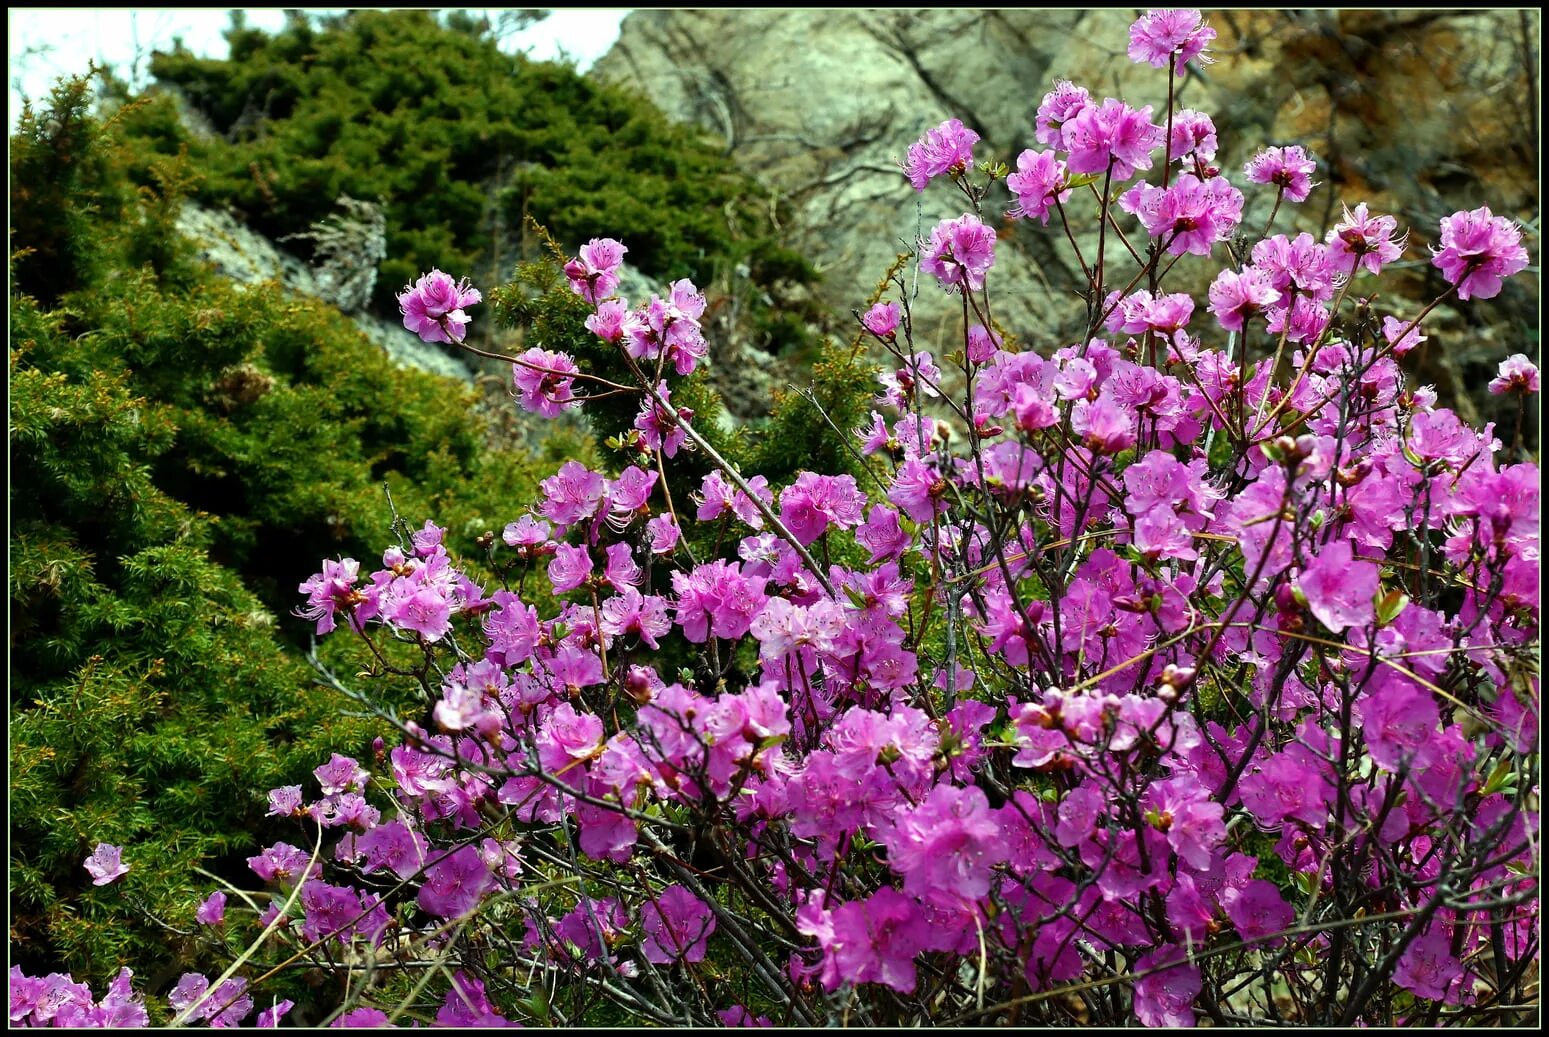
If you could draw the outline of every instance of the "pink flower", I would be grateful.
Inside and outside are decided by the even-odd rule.
[[[1267,880],[1252,879],[1241,887],[1228,889],[1222,896],[1222,905],[1228,917],[1245,941],[1278,934],[1290,927],[1295,918],[1295,912],[1284,900],[1276,886]]]
[[[246,994],[247,979],[239,977],[234,977],[219,984],[210,994],[200,1012],[209,1011],[209,1024],[211,1028],[235,1028],[252,1010],[254,1003],[250,995]]]
[[[1181,255],[1186,252],[1198,255],[1208,255],[1214,242],[1229,239],[1242,217],[1243,196],[1223,178],[1217,177],[1202,182],[1191,173],[1182,173],[1165,189],[1151,186],[1141,181],[1119,198],[1120,207],[1138,217],[1150,236],[1167,241],[1169,254]]]
[[[1430,693],[1406,679],[1383,680],[1360,704],[1361,729],[1372,760],[1380,767],[1396,773],[1404,765],[1422,767],[1428,752],[1426,747],[1437,727],[1439,719],[1438,709]]]
[[[129,866],[121,863],[122,848],[100,841],[92,854],[84,861],[84,866],[93,879],[93,884],[98,886],[110,884],[128,872]]]
[[[359,838],[356,845],[365,860],[361,871],[368,873],[378,868],[387,868],[403,880],[416,874],[425,863],[428,846],[423,836],[413,831],[400,819],[373,828]]]
[[[719,559],[699,566],[687,574],[679,572],[672,575],[673,588],[678,597],[676,605],[676,622],[683,628],[685,637],[695,643],[704,643],[712,633],[719,638],[739,638],[747,633],[753,620],[763,609],[768,599],[764,593],[765,579],[745,574],[741,566]]]
[[[897,512],[879,504],[872,507],[866,520],[856,531],[857,543],[871,553],[869,564],[898,559],[912,539],[902,530]]]
[[[450,1027],[506,1027],[514,1025],[497,1013],[489,1001],[482,981],[459,970],[453,974],[453,981],[444,1001],[435,1018],[437,1026]]]
[[[900,311],[897,303],[879,303],[871,307],[861,318],[863,326],[879,338],[886,339],[894,336],[900,319]]]
[[[1029,149],[1022,152],[1017,159],[1017,171],[1006,178],[1007,188],[1018,198],[1018,204],[1007,214],[1014,218],[1037,217],[1046,225],[1049,218],[1049,211],[1056,201],[1063,203],[1068,200],[1072,192],[1063,186],[1066,178],[1066,166],[1052,151],[1036,152]]]
[[[1390,345],[1395,356],[1403,356],[1428,339],[1421,332],[1421,326],[1413,321],[1401,320],[1392,316],[1383,316],[1382,331],[1384,338]]]
[[[464,339],[469,318],[462,308],[482,301],[481,293],[469,286],[466,278],[460,283],[437,269],[419,278],[414,285],[407,287],[397,296],[405,328],[417,334],[428,343],[460,343]]]
[[[1540,373],[1538,367],[1531,362],[1525,354],[1518,353],[1509,357],[1499,365],[1497,377],[1488,384],[1488,391],[1493,394],[1502,394],[1513,392],[1524,394],[1531,394],[1540,392]]]
[[[547,572],[555,593],[566,593],[581,586],[591,576],[593,563],[588,550],[583,546],[574,546],[564,543],[557,545],[555,554],[549,563]]]
[[[386,1012],[380,1009],[366,1007],[357,1008],[343,1014],[331,1024],[331,1028],[379,1028],[388,1026],[388,1016]]]
[[[785,488],[780,495],[780,520],[804,547],[817,540],[831,524],[843,529],[853,528],[860,524],[866,498],[859,490],[852,476],[821,476],[803,471],[792,485]]]
[[[966,338],[966,356],[971,363],[980,364],[988,362],[1003,347],[1003,340],[1001,336],[979,324],[975,324],[969,328]]]
[[[359,575],[359,563],[353,559],[346,558],[339,561],[323,560],[321,571],[299,586],[297,591],[308,595],[308,607],[297,612],[300,617],[317,621],[316,634],[330,633],[335,627],[334,615],[341,610],[359,624],[375,615],[377,607],[374,595],[367,589],[356,590],[355,585]]]
[[[190,972],[182,975],[177,983],[167,996],[170,1007],[179,1014],[186,1012],[198,1003],[209,987],[208,978],[198,973]],[[203,1018],[209,1013],[202,1013],[196,1018]],[[207,998],[200,1008],[209,1003]]]
[[[288,999],[284,999],[273,1003],[270,1008],[260,1012],[254,1025],[258,1028],[278,1028],[280,1019],[294,1006],[294,1002]]]
[[[899,817],[892,828],[882,835],[892,869],[905,877],[904,891],[921,898],[936,896],[972,902],[988,894],[993,866],[1006,858],[1000,827],[995,821],[983,792],[976,787],[960,788],[943,783],[935,787],[921,805]]]
[[[909,147],[906,160],[900,166],[916,190],[922,192],[932,178],[973,168],[972,146],[980,140],[979,134],[964,127],[955,117],[926,132],[919,141]]]
[[[596,311],[584,321],[585,327],[604,341],[614,343],[624,338],[638,323],[638,318],[629,308],[627,302],[617,299],[608,299],[598,305]]]
[[[435,554],[438,547],[442,544],[446,530],[438,526],[431,520],[427,520],[422,528],[411,535],[411,541],[414,553],[417,557],[428,558]]]
[[[383,612],[383,620],[404,629],[416,632],[428,641],[440,640],[451,628],[450,622],[451,608],[445,597],[431,586],[421,586],[410,595],[395,602]]]
[[[566,408],[578,405],[573,392],[573,375],[579,371],[573,359],[565,353],[548,351],[533,346],[520,355],[519,362],[513,364],[513,382],[522,408],[548,418],[558,417]]]
[[[1407,445],[1420,458],[1427,461],[1439,460],[1454,464],[1462,464],[1478,449],[1479,437],[1465,426],[1453,411],[1442,408],[1434,410],[1416,412],[1410,421]]]
[[[1290,343],[1305,344],[1317,341],[1332,318],[1329,310],[1314,298],[1298,295],[1289,307],[1274,308],[1269,313],[1265,328],[1272,334],[1284,333]],[[1261,373],[1266,380],[1269,373],[1266,367]]]
[[[614,528],[621,530],[627,527],[636,515],[649,513],[648,501],[659,476],[657,472],[645,470],[632,465],[627,467],[608,485],[607,494],[609,519]]]
[[[677,373],[685,377],[693,372],[698,362],[707,355],[708,345],[703,337],[700,321],[707,306],[705,297],[688,278],[682,278],[670,284],[668,304],[669,325],[663,328],[662,336],[668,360],[672,362]]]
[[[313,774],[318,779],[322,794],[326,796],[336,795],[352,789],[362,790],[370,775],[354,759],[334,752],[328,762],[314,769]]]
[[[664,890],[655,900],[647,901],[640,909],[642,929],[645,935],[640,948],[646,959],[654,964],[667,965],[681,960],[689,963],[703,961],[707,948],[707,938],[716,929],[716,921],[710,909],[682,885],[674,885]]]
[[[642,578],[642,570],[634,563],[632,549],[628,543],[615,543],[605,548],[604,580],[616,590],[638,586]]]
[[[920,923],[920,913],[914,901],[885,885],[867,900],[842,904],[831,916],[831,936],[825,949],[835,965],[834,980],[857,984],[875,981],[901,993],[913,993],[918,982],[914,959],[926,947],[926,934]]]
[[[1172,159],[1178,160],[1192,155],[1203,162],[1214,160],[1218,146],[1216,131],[1212,120],[1207,114],[1190,109],[1183,109],[1174,114],[1169,149]]]
[[[1224,268],[1211,285],[1209,291],[1210,309],[1224,330],[1243,332],[1247,319],[1277,302],[1281,294],[1274,287],[1267,272],[1250,266],[1239,272]]]
[[[938,397],[940,393],[935,386],[940,384],[941,372],[929,351],[919,351],[909,355],[905,366],[891,372],[884,372],[876,376],[884,391],[875,398],[878,404],[891,406],[899,410],[908,410],[917,392],[927,397]]]
[[[622,587],[619,594],[603,602],[601,608],[603,632],[613,637],[631,633],[637,634],[645,645],[653,650],[659,649],[658,639],[670,630],[671,624],[667,614],[667,601],[657,595],[643,596],[633,587]]]
[[[948,490],[947,483],[932,465],[917,458],[909,458],[898,470],[887,498],[915,522],[929,524],[936,515],[948,510],[949,504],[946,498]]]
[[[1063,147],[1069,152],[1068,169],[1075,173],[1110,173],[1115,182],[1128,181],[1137,171],[1151,168],[1151,152],[1164,143],[1165,130],[1150,123],[1151,107],[1147,106],[1137,111],[1121,101],[1107,97],[1101,106],[1087,105],[1063,126]]]
[[[1508,219],[1493,216],[1488,206],[1467,212],[1459,211],[1441,221],[1440,249],[1433,247],[1433,265],[1440,269],[1448,282],[1457,286],[1459,298],[1465,300],[1472,298],[1489,299],[1500,293],[1502,279],[1523,270],[1528,264],[1528,254],[1521,244],[1520,230]]]
[[[266,849],[259,855],[248,858],[247,862],[257,877],[266,882],[290,882],[299,880],[308,867],[310,855],[294,846],[281,842]],[[318,868],[313,868],[313,874],[319,874]]]
[[[1132,535],[1134,547],[1146,558],[1152,561],[1163,559],[1193,560],[1199,558],[1190,531],[1179,516],[1172,509],[1165,507],[1154,507],[1133,521]]]
[[[513,548],[522,547],[530,548],[542,544],[550,538],[551,529],[548,523],[534,518],[531,514],[525,514],[516,521],[507,524],[502,533],[502,538],[505,543]]]
[[[735,514],[740,521],[756,530],[762,528],[763,518],[752,499],[728,482],[717,468],[707,474],[702,483],[696,517],[699,521],[711,521],[728,513]],[[746,482],[764,504],[770,504],[774,498],[767,486],[767,479],[759,474]]]
[[[1360,203],[1353,212],[1345,206],[1343,219],[1330,230],[1325,240],[1335,269],[1346,275],[1353,275],[1360,266],[1364,266],[1374,275],[1379,274],[1382,266],[1398,259],[1404,250],[1406,235],[1393,239],[1396,228],[1396,218],[1389,215],[1369,217],[1366,203]]]
[[[693,410],[685,407],[672,408],[669,390],[663,380],[657,384],[656,395],[662,402],[648,396],[643,402],[634,422],[634,428],[640,431],[640,443],[652,450],[660,450],[669,458],[674,457],[687,438],[687,434],[681,426],[681,422],[693,417]]]
[[[1267,272],[1275,289],[1286,296],[1295,291],[1298,296],[1318,301],[1327,300],[1333,296],[1336,267],[1331,258],[1328,247],[1307,233],[1300,233],[1294,240],[1278,234],[1254,244],[1251,256],[1254,266]]]
[[[302,934],[309,941],[317,941],[332,937],[346,944],[363,909],[358,891],[346,886],[334,886],[315,879],[306,883],[302,890],[301,903],[304,914]]]
[[[1203,51],[1216,36],[1215,30],[1205,23],[1199,10],[1168,9],[1149,11],[1131,25],[1128,55],[1135,63],[1148,63],[1157,68],[1167,68],[1170,59],[1176,56],[1176,75],[1184,76],[1186,62],[1197,58],[1204,64],[1214,60],[1203,55]]]
[[[1083,398],[1075,401],[1070,418],[1071,430],[1081,437],[1083,443],[1102,454],[1116,454],[1135,445],[1136,440],[1134,416],[1106,392],[1102,392],[1095,401]]]
[[[681,531],[673,517],[665,514],[650,519],[645,526],[649,537],[651,554],[667,554],[674,550],[681,535]]]
[[[169,1005],[180,1015],[190,1012],[189,1019],[198,1020],[209,1019],[211,1028],[235,1027],[253,1009],[253,1001],[245,992],[248,980],[239,977],[226,980],[212,990],[206,977],[201,974],[190,972],[183,975],[168,996]]]
[[[612,294],[619,282],[618,269],[628,248],[612,238],[594,239],[580,249],[579,258],[565,264],[564,271],[574,292],[589,303],[597,303]]]
[[[1201,976],[1196,966],[1181,964],[1182,954],[1177,948],[1167,948],[1145,956],[1135,962],[1133,971],[1138,973],[1148,972],[1175,960],[1181,963],[1141,977],[1134,983],[1134,1010],[1137,1018],[1146,1026],[1194,1026],[1196,1019],[1191,1006],[1202,990]]]
[[[1090,103],[1090,94],[1086,89],[1066,80],[1057,80],[1054,89],[1044,95],[1037,110],[1035,123],[1037,140],[1046,146],[1063,147],[1062,125]]]
[[[995,262],[995,234],[974,215],[965,214],[957,220],[944,220],[933,229],[929,243],[921,242],[920,271],[936,277],[943,287],[950,291],[980,290],[984,287],[985,275]]]
[[[1277,185],[1285,200],[1298,203],[1306,199],[1314,185],[1310,178],[1315,169],[1315,162],[1300,145],[1284,147],[1268,147],[1251,158],[1244,166],[1245,177],[1252,183]]]
[[[706,307],[706,299],[687,278],[671,284],[668,299],[653,295],[649,303],[639,311],[623,319],[620,328],[625,351],[637,360],[655,360],[660,356],[671,362],[679,375],[687,376],[707,354],[708,346],[703,336],[700,320]],[[603,330],[612,331],[611,321]]]
[[[1375,615],[1373,599],[1379,589],[1380,571],[1375,563],[1354,559],[1349,540],[1340,540],[1324,547],[1299,576],[1298,585],[1315,617],[1327,628],[1337,633],[1351,627],[1363,626],[1371,622]]]
[[[540,483],[545,499],[540,510],[542,514],[562,527],[567,527],[594,515],[601,502],[605,487],[605,481],[602,475],[591,471],[576,461],[567,461],[556,474]]]
[[[1399,961],[1393,977],[1395,983],[1422,998],[1435,1001],[1445,1000],[1452,985],[1464,972],[1462,964],[1450,951],[1450,936],[1438,925],[1433,925],[1431,930],[1411,943]]]
[[[496,591],[493,600],[497,608],[485,614],[483,622],[485,634],[490,642],[486,657],[499,665],[510,666],[518,665],[531,657],[542,635],[536,611],[508,591]]]
[[[766,1016],[754,1016],[751,1011],[741,1004],[737,1004],[727,1009],[716,1012],[717,1017],[725,1027],[771,1027],[774,1023]]]
[[[444,918],[460,918],[470,913],[494,884],[494,878],[475,846],[467,845],[439,859],[428,871],[417,898],[418,905],[429,914]]]
[[[300,785],[292,785],[269,790],[268,797],[270,808],[267,816],[282,817],[280,818],[297,816],[301,810],[302,796],[302,789]]]

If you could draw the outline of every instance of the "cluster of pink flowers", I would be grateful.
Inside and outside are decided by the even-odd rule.
[[[562,411],[581,405],[574,392],[574,376],[580,372],[575,362],[568,354],[532,347],[525,351],[513,366],[513,382],[519,403],[525,409],[547,418],[557,417]]]
[[[1185,76],[1185,64],[1194,59],[1206,64],[1214,60],[1204,55],[1205,48],[1216,38],[1216,33],[1196,9],[1170,9],[1149,11],[1130,26],[1128,54],[1132,61],[1148,63],[1157,68],[1167,68],[1170,61],[1174,62],[1176,75]]]
[[[926,132],[922,138],[908,149],[906,160],[900,165],[916,191],[923,191],[931,180],[944,175],[960,174],[973,168],[972,147],[981,139],[977,133],[964,127],[960,120],[951,119]]]
[[[1202,181],[1192,174],[1185,172],[1177,176],[1167,188],[1155,187],[1141,181],[1119,198],[1120,207],[1138,218],[1150,236],[1167,241],[1167,251],[1175,255],[1190,254],[1209,255],[1214,242],[1230,240],[1241,220],[1244,200],[1242,193],[1219,176]]]
[[[1181,1026],[1238,1019],[1375,1024],[1492,1011],[1537,958],[1539,471],[1405,381],[1396,359],[1420,340],[1419,321],[1444,298],[1489,297],[1526,262],[1516,228],[1483,209],[1444,220],[1435,261],[1450,287],[1413,319],[1351,320],[1350,277],[1379,275],[1404,252],[1394,219],[1356,207],[1321,242],[1309,233],[1267,235],[1210,284],[1208,321],[1194,296],[1165,288],[1164,254],[1206,256],[1241,230],[1245,197],[1214,168],[1215,126],[1202,112],[1177,112],[1172,139],[1142,110],[1061,81],[1038,108],[1037,139],[1006,183],[1022,215],[1047,220],[1077,174],[1157,241],[1124,288],[1083,257],[1091,319],[1079,341],[1036,354],[989,316],[995,237],[971,174],[975,133],[950,120],[911,148],[905,169],[917,190],[947,174],[976,207],[922,241],[918,268],[964,304],[961,343],[918,347],[904,278],[859,321],[889,355],[849,473],[802,471],[782,487],[725,462],[670,393],[704,356],[704,298],[685,280],[634,312],[613,294],[625,247],[599,238],[565,268],[593,331],[628,363],[642,401],[618,474],[567,460],[488,548],[500,589],[486,592],[433,521],[399,541],[368,576],[354,559],[329,560],[301,587],[304,618],[368,641],[373,670],[417,678],[429,710],[365,764],[336,753],[303,785],[270,790],[270,814],[328,834],[322,859],[281,841],[248,859],[272,896],[257,920],[313,952],[497,953],[527,985],[496,989],[506,967],[454,971],[437,1023],[501,1026],[536,986],[578,983],[655,1023],[768,1024],[714,981],[737,969],[739,996],[796,1022],[988,1020]],[[1196,11],[1150,12],[1131,28],[1131,57],[1179,73],[1215,36]],[[550,417],[580,403],[570,356],[534,348],[515,361],[521,405]],[[175,1011],[225,1024],[253,1009],[245,982],[188,974],[168,996]],[[63,979],[27,980],[13,1020],[68,1000],[76,1013],[134,1013],[126,976],[101,1005]],[[1255,158],[1246,176],[1294,202],[1310,191],[1311,159],[1290,147]],[[1491,391],[1536,394],[1538,368],[1523,354],[1504,362]],[[1179,168],[1119,191],[1165,145]],[[105,843],[87,866],[101,882],[124,873]],[[213,896],[197,909],[202,924],[224,925],[226,902]],[[382,1008],[356,1007],[341,1023],[384,1024]],[[693,448],[696,491],[674,489]]]
[[[935,277],[948,290],[978,291],[984,287],[986,273],[995,263],[995,232],[974,214],[965,214],[958,219],[942,221],[932,232],[929,242],[921,242],[920,270]]]
[[[680,376],[690,375],[708,351],[700,320],[704,313],[706,304],[704,297],[689,279],[681,279],[671,284],[667,300],[653,294],[648,304],[631,311],[626,301],[618,298],[610,298],[599,304],[595,313],[586,320],[586,327],[605,342],[620,344],[630,358],[651,362],[669,362]]]

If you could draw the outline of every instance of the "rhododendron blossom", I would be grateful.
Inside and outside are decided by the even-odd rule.
[[[1130,26],[1128,54],[1132,61],[1148,63],[1157,68],[1167,68],[1171,59],[1175,64],[1176,75],[1185,75],[1184,63],[1197,59],[1207,64],[1213,60],[1202,53],[1216,35],[1215,30],[1206,23],[1198,10],[1190,9],[1150,10]]]
[[[93,884],[100,886],[114,882],[130,870],[128,865],[121,863],[122,848],[105,843],[98,843],[92,854],[86,859],[84,866],[93,879]]]
[[[448,275],[438,270],[433,270],[406,288],[397,296],[405,328],[429,343],[462,343],[470,320],[463,308],[482,302],[482,296],[479,290],[470,287],[466,279],[457,283]]]
[[[1507,219],[1495,216],[1487,206],[1467,212],[1460,211],[1441,220],[1440,248],[1433,247],[1433,265],[1442,271],[1443,277],[1456,286],[1459,299],[1490,299],[1499,293],[1504,279],[1526,268],[1529,260],[1519,229]]]
[[[994,233],[975,216],[966,213],[960,219],[943,221],[933,230],[928,244],[922,242],[921,270],[936,277],[943,287],[949,290],[981,290],[984,286],[986,273],[995,263]]]
[[[966,128],[958,119],[951,119],[927,131],[918,142],[910,146],[902,168],[916,191],[923,191],[931,179],[955,172],[960,172],[973,166],[972,146],[980,140],[978,133]]]
[[[1244,167],[1246,178],[1252,183],[1274,185],[1285,200],[1298,203],[1306,200],[1314,185],[1310,178],[1315,169],[1315,162],[1301,146],[1269,147],[1252,157]]]

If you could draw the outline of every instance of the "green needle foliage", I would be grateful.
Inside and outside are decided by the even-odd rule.
[[[339,195],[384,200],[387,219],[387,257],[380,265],[374,300],[383,312],[396,312],[394,292],[435,266],[487,286],[507,278],[513,263],[538,251],[524,230],[530,217],[547,227],[571,253],[591,237],[612,236],[630,245],[629,264],[662,281],[692,276],[699,285],[730,281],[739,265],[745,269],[754,340],[772,352],[806,345],[801,323],[775,305],[781,283],[807,284],[817,277],[810,265],[778,242],[775,199],[697,132],[671,124],[649,103],[625,91],[589,82],[567,66],[503,54],[482,21],[453,17],[442,23],[426,11],[358,11],[315,21],[298,14],[275,36],[245,27],[238,16],[228,34],[230,59],[201,59],[182,49],[156,56],[151,69],[160,82],[176,85],[222,136],[194,138],[179,123],[170,104],[134,122],[132,130],[152,151],[169,156],[185,146],[206,177],[197,194],[204,202],[234,207],[256,229],[274,237],[303,231],[330,214]]]
[[[298,588],[326,555],[373,559],[388,540],[387,483],[406,522],[448,515],[450,549],[477,558],[475,537],[508,521],[536,495],[537,460],[490,446],[469,388],[397,367],[335,310],[266,285],[243,289],[207,271],[174,232],[176,210],[192,178],[185,158],[166,158],[149,167],[92,114],[89,85],[81,80],[60,85],[43,111],[25,113],[11,142],[10,449],[10,850],[13,958],[34,973],[63,969],[101,985],[126,961],[157,991],[186,969],[214,967],[231,957],[215,933],[191,923],[194,908],[216,886],[191,870],[203,865],[244,890],[259,887],[244,859],[276,839],[298,840],[294,824],[265,820],[268,788],[313,781],[309,771],[338,750],[372,767],[370,740],[390,727],[316,686],[303,658],[312,625],[293,616]],[[122,845],[131,870],[121,882],[94,888],[81,863],[99,841]],[[243,943],[257,933],[252,913],[233,896],[224,939]],[[341,660],[355,649],[337,637],[326,644]],[[404,697],[405,716],[420,717],[425,703]]]

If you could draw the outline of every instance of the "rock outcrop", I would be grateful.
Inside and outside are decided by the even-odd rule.
[[[178,230],[196,243],[201,256],[220,273],[243,285],[273,279],[292,291],[338,305],[336,286],[304,260],[250,229],[229,214],[186,201],[178,219]],[[398,365],[472,382],[477,373],[460,359],[434,345],[426,344],[400,324],[367,312],[350,313],[351,320]],[[332,269],[324,266],[320,271],[326,275]]]
[[[937,185],[916,196],[896,164],[922,130],[955,116],[984,136],[976,155],[1008,162],[1034,142],[1035,109],[1056,78],[1070,78],[1093,91],[1165,109],[1166,73],[1130,62],[1125,52],[1132,10],[959,10],[640,10],[625,19],[620,40],[591,72],[602,80],[639,89],[672,117],[697,124],[724,140],[726,151],[785,195],[799,215],[795,244],[825,269],[830,307],[843,314],[862,301],[895,256],[943,218],[962,214],[964,199]],[[1213,13],[1215,63],[1178,81],[1178,104],[1212,114],[1223,146],[1216,162],[1231,172],[1264,144],[1302,144],[1320,160],[1317,178],[1330,185],[1301,210],[1279,214],[1277,229],[1322,232],[1340,216],[1339,202],[1367,201],[1412,228],[1406,299],[1436,295],[1424,250],[1444,214],[1482,204],[1536,227],[1538,13],[1529,11],[1257,11]],[[1074,295],[1081,278],[1056,230],[1025,221],[1003,226],[996,318],[1036,348],[1057,347],[1073,335],[1085,308]],[[1537,325],[1538,288],[1521,277],[1496,301],[1432,319],[1433,346],[1421,360],[1424,380],[1482,385],[1502,355],[1533,348],[1525,333]],[[957,316],[953,300],[922,289],[920,300],[927,345]],[[1250,191],[1246,227],[1262,227],[1273,195]],[[1090,198],[1071,208],[1091,234],[1077,236],[1089,256],[1096,246]],[[1208,264],[1192,259],[1178,267],[1186,287],[1201,288]],[[994,195],[996,223],[1011,201],[1001,187]]]

